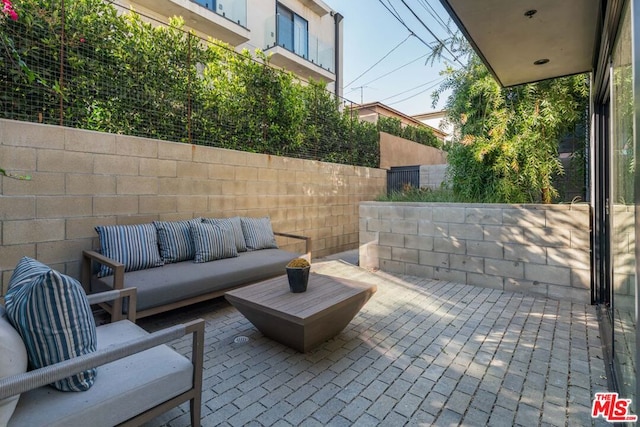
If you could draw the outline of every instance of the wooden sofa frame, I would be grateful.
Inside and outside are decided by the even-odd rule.
[[[190,417],[192,426],[200,426],[204,340],[205,322],[201,318],[186,323],[173,326],[151,333],[146,336],[110,346],[92,353],[77,357],[42,368],[0,379],[0,400],[18,394],[41,387],[91,368],[100,366],[126,357],[188,335],[192,335],[192,350],[190,359],[193,366],[192,386],[189,390],[162,403],[123,422],[120,426],[139,426],[153,419],[167,411],[185,402],[190,401]],[[128,288],[123,290],[108,291],[87,296],[90,304],[97,304],[118,299],[120,307],[124,298],[129,298],[129,305],[135,308],[136,288]],[[135,323],[136,317],[136,310],[129,310],[125,320]],[[121,320],[117,314],[113,318]]]
[[[124,265],[107,257],[93,250],[83,250],[81,282],[88,295],[91,291],[91,277],[94,262],[108,266],[114,271],[113,278],[113,286],[115,290],[125,289],[124,282]],[[141,318],[179,308],[215,298],[223,296],[227,291],[251,284],[250,282],[239,286],[211,292],[172,303],[144,310],[138,311],[137,317]],[[305,243],[305,253],[302,257],[306,258],[310,263],[311,259],[311,237],[278,232],[274,232],[274,235],[292,239],[303,240]],[[114,314],[118,317],[123,310],[121,299],[111,304],[99,304],[103,309],[112,316],[112,322]]]

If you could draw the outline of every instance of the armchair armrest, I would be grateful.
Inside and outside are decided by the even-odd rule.
[[[124,264],[121,263],[107,257],[93,250],[83,250],[82,255],[82,264],[81,283],[87,294],[91,294],[91,279],[93,268],[93,262],[112,268],[114,272],[113,277],[113,289],[124,289]]]
[[[287,233],[275,232],[274,230],[274,235],[290,238],[294,239],[303,240],[305,241],[305,253],[304,258],[305,256],[310,263],[311,261],[311,249],[312,251],[311,239],[310,237],[292,234]]]
[[[125,298],[128,298],[127,320],[135,323],[137,315],[136,309],[137,301],[137,288],[125,288],[127,289],[122,289],[97,293],[93,294],[88,294],[87,297],[89,304],[99,304],[110,301],[113,301],[113,308],[111,311],[111,323],[122,319],[123,315],[123,302]]]
[[[204,337],[204,320],[198,319],[187,323],[176,325],[150,334],[144,337],[113,345],[98,351],[24,373],[11,376],[0,379],[0,400],[15,395],[43,386],[86,370],[112,362],[182,337],[188,334],[192,334],[192,354],[191,361],[194,366],[194,386],[196,390],[201,390]]]

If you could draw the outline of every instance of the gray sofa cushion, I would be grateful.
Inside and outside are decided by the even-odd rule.
[[[124,278],[124,287],[137,287],[137,310],[140,311],[216,291],[223,291],[230,288],[285,274],[285,266],[292,259],[299,255],[279,249],[264,249],[262,250],[239,253],[238,257],[227,258],[204,263],[195,263],[191,261],[186,261],[138,271],[126,272]],[[93,277],[92,289],[95,293],[111,289],[112,277],[99,278]]]
[[[26,372],[28,364],[28,359],[26,349],[22,340],[19,334],[10,323],[6,315],[4,307],[0,304],[0,356],[0,379],[8,376]],[[18,402],[19,395],[0,400],[0,426],[5,426],[10,418]]]
[[[167,400],[169,396],[176,396],[190,389],[192,383],[193,369],[190,361],[165,345],[161,345],[100,367],[94,385],[89,390],[81,392],[62,392],[49,387],[42,387],[22,394],[8,426],[87,426],[96,427],[116,425]],[[104,348],[111,344],[146,336],[147,332],[127,320],[101,326],[97,328],[98,349]]]

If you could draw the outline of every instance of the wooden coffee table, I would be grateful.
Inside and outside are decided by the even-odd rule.
[[[224,297],[233,305],[259,330],[266,336],[301,352],[305,352],[341,332],[360,310],[377,289],[375,285],[341,278],[318,274],[311,272],[307,289],[305,293],[294,293],[290,292],[286,275],[278,277],[226,292]]]

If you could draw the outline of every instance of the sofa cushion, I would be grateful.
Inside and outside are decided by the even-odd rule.
[[[200,223],[191,222],[190,227],[195,249],[194,263],[202,263],[232,257],[238,256],[232,225],[229,222],[214,224],[207,222],[198,222]]]
[[[51,269],[47,273],[42,273],[31,281],[9,288],[5,297],[6,310],[9,319],[21,336],[27,351],[29,362],[32,368],[39,368],[95,351],[96,347],[96,328],[91,309],[81,285],[74,279]],[[89,389],[95,381],[96,369],[92,369],[53,383],[52,386],[63,391],[83,391]]]
[[[203,221],[208,222],[215,224],[222,223],[230,223],[233,228],[238,253],[247,251],[247,248],[240,217],[236,217],[226,218],[204,218]]]
[[[9,426],[44,426],[53,427],[82,426],[100,427],[118,425],[132,417],[190,389],[193,376],[193,366],[188,359],[165,345],[161,345],[153,348],[101,366],[99,367],[100,373],[91,389],[82,393],[65,393],[45,387],[32,390],[22,395]],[[144,337],[148,333],[138,326],[128,321],[121,321],[97,327],[98,349],[104,349],[110,345]]]
[[[195,253],[194,243],[190,231],[190,222],[201,222],[201,218],[195,218],[197,219],[178,221],[154,221],[153,223],[157,230],[160,253],[164,263],[169,263],[185,261],[194,259]]]
[[[139,224],[137,225],[96,226],[95,228],[100,238],[100,245],[101,253],[107,257],[124,264],[125,271],[134,271],[164,265],[159,252],[156,227],[152,224]],[[111,267],[103,265],[99,273],[101,277],[113,274]]]
[[[254,250],[274,248],[278,248],[272,228],[271,222],[269,217],[255,218],[245,217],[241,217],[241,223],[244,237],[246,242],[247,250],[251,251]]]
[[[189,261],[165,265],[161,267],[152,269],[125,273],[124,282],[126,287],[137,287],[137,309],[140,311],[213,292],[220,292],[221,296],[228,289],[285,274],[286,263],[299,255],[280,249],[265,249],[265,250],[242,252],[236,257],[228,258],[205,263],[195,264]],[[92,286],[95,292],[99,292],[112,289],[111,280],[107,278],[101,278],[93,277]]]
[[[19,334],[7,319],[6,312],[3,306],[0,306],[0,356],[0,378],[22,373],[27,371],[28,360],[26,350],[23,342]],[[6,426],[18,402],[20,395],[17,395],[0,400],[0,426]]]

